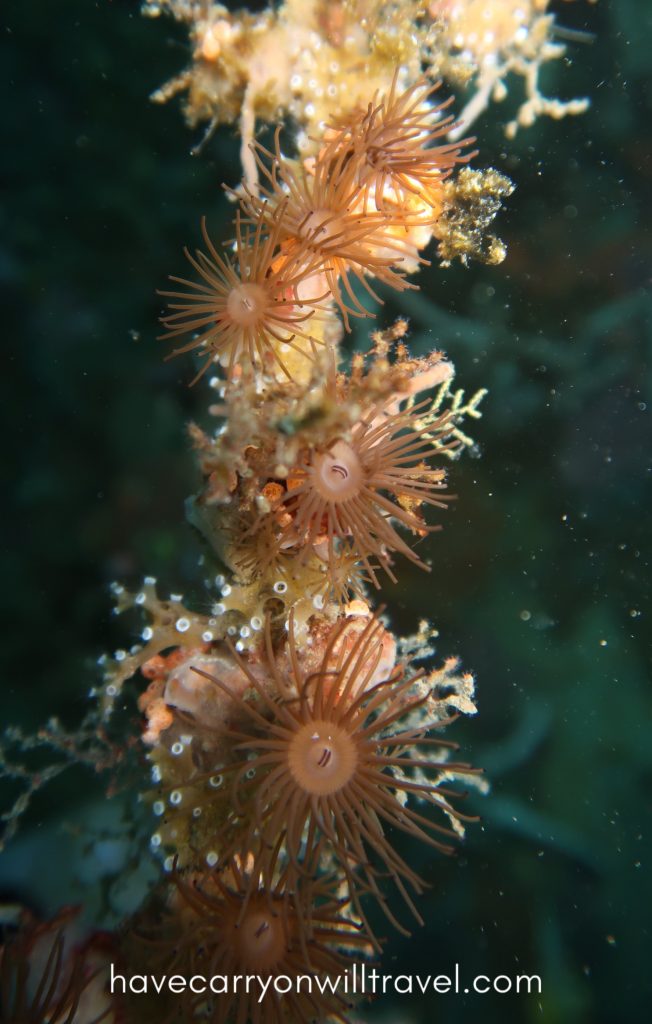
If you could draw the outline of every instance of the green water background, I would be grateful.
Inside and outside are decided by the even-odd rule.
[[[401,850],[432,886],[420,905],[427,924],[410,939],[392,937],[383,963],[389,971],[450,972],[457,961],[466,975],[540,973],[543,996],[414,996],[376,1002],[366,1017],[394,1024],[540,1021],[585,1024],[648,1021],[651,1013],[650,875],[652,765],[649,574],[651,415],[652,6],[644,0],[601,0],[597,6],[558,4],[562,24],[596,34],[593,42],[570,43],[567,60],[548,66],[542,84],[554,96],[591,95],[588,114],[561,122],[543,121],[508,144],[501,133],[510,101],[477,121],[479,166],[496,166],[518,185],[497,223],[509,251],[503,266],[424,270],[417,297],[388,297],[383,320],[408,313],[414,352],[441,346],[455,362],[461,387],[489,387],[482,420],[472,426],[481,454],[453,467],[457,506],[428,547],[434,570],[427,578],[406,564],[384,594],[398,629],[409,633],[422,615],[438,623],[441,655],[458,654],[478,678],[479,716],[454,730],[470,760],[487,768],[493,793],[469,804],[483,816],[454,861],[404,843]],[[197,138],[183,125],[177,105],[154,107],[146,97],[188,59],[184,33],[168,20],[146,21],[133,1],[8,0],[0,12],[3,94],[0,284],[3,295],[3,365],[2,720],[33,731],[53,713],[72,725],[83,715],[98,653],[134,641],[111,615],[107,587],[113,578],[134,583],[146,572],[208,607],[197,564],[198,543],[183,522],[183,501],[197,482],[183,429],[189,417],[204,419],[205,390],[187,390],[190,363],[163,363],[156,325],[164,276],[182,268],[181,246],[196,243],[202,213],[225,235],[229,213],[219,185],[238,178],[238,139],[224,128],[199,158],[189,154]],[[96,920],[115,921],[136,901],[149,869],[137,841],[138,813],[127,798],[109,805],[91,772],[70,771],[37,798],[17,839],[0,858],[0,894],[48,912],[64,901],[85,901]]]

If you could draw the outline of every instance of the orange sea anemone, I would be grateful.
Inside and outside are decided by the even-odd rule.
[[[369,952],[369,943],[357,924],[345,914],[346,902],[338,897],[332,878],[311,882],[301,891],[289,887],[285,872],[270,887],[263,884],[251,859],[234,857],[222,868],[191,877],[173,870],[174,896],[164,912],[162,921],[145,923],[139,954],[146,950],[149,961],[168,972],[180,972],[185,978],[218,978],[224,989],[214,993],[186,994],[186,1019],[199,1019],[215,1024],[236,1021],[242,1024],[279,1024],[285,1021],[301,1024],[328,1019],[346,1024],[346,1011],[350,1003],[344,992],[341,975],[350,965],[353,950],[358,958]],[[282,995],[269,982],[282,975],[285,989]],[[254,986],[235,983],[248,977],[254,980]],[[333,992],[323,980],[338,981]],[[293,985],[285,992],[288,978]]]
[[[364,598],[368,586],[374,582],[372,574],[379,566],[368,566],[361,559],[358,551],[350,541],[334,537],[333,550],[329,551],[327,544],[314,547],[314,558],[309,565],[306,561],[303,550],[298,551],[295,545],[284,546],[280,535],[276,511],[261,517],[243,516],[236,521],[236,527],[231,532],[233,539],[228,551],[227,561],[233,568],[238,579],[248,582],[264,573],[278,581],[293,584],[316,601],[315,608],[333,602],[338,605],[345,604],[354,596]],[[290,516],[280,509],[281,522]]]
[[[428,733],[447,724],[450,719],[433,720],[434,712],[425,709],[432,697],[427,686],[418,685],[423,673],[410,674],[401,665],[379,682],[375,680],[384,653],[382,624],[373,617],[350,644],[341,642],[348,623],[346,619],[332,632],[317,671],[306,672],[301,668],[291,616],[289,624],[288,651],[289,674],[272,651],[269,628],[267,634],[269,670],[283,699],[273,701],[243,660],[240,667],[247,673],[255,699],[238,697],[217,677],[205,676],[237,702],[239,715],[247,724],[230,732],[241,760],[223,769],[231,779],[233,816],[242,822],[241,848],[256,850],[265,884],[269,885],[280,864],[287,863],[297,879],[311,878],[314,849],[324,843],[334,864],[345,879],[357,914],[369,929],[360,899],[371,893],[397,928],[401,927],[388,907],[385,887],[378,883],[387,875],[391,877],[416,919],[421,920],[408,890],[422,892],[422,881],[395,850],[385,832],[388,826],[450,853],[457,832],[411,806],[415,799],[440,811],[450,820],[465,817],[449,803],[455,792],[440,783],[452,773],[473,774],[470,765],[445,761],[443,748],[456,746]]]
[[[364,317],[371,315],[354,293],[349,277],[357,279],[376,302],[382,301],[368,281],[369,275],[398,290],[414,288],[397,268],[406,257],[406,246],[388,232],[392,222],[387,215],[369,207],[359,183],[356,166],[346,148],[324,161],[317,160],[311,174],[282,157],[278,131],[273,154],[256,143],[256,157],[264,182],[257,196],[246,189],[242,202],[244,210],[253,223],[262,218],[271,225],[278,222],[279,230],[286,239],[289,251],[295,246],[305,249],[321,262],[323,274],[331,296],[341,311],[346,329],[350,328],[349,316]],[[409,256],[415,255],[410,246]]]
[[[437,216],[441,211],[443,197],[441,185],[450,174],[455,164],[468,162],[474,153],[463,153],[463,148],[474,140],[453,143],[432,144],[447,135],[453,122],[453,116],[441,116],[452,100],[433,106],[428,102],[440,86],[423,78],[401,93],[398,88],[398,71],[386,96],[376,96],[363,116],[358,112],[335,124],[327,132],[329,140],[319,156],[323,163],[340,158],[344,152],[354,168],[368,204],[380,211],[396,215],[404,208],[404,215],[422,220],[424,215]]]
[[[291,254],[279,252],[286,204],[280,203],[270,218],[260,219],[243,231],[240,215],[236,216],[235,261],[220,255],[210,237],[203,218],[201,228],[208,255],[199,249],[192,255],[186,248],[185,255],[199,276],[198,282],[172,276],[170,280],[184,286],[188,291],[161,291],[161,295],[170,299],[168,312],[160,319],[167,332],[161,338],[167,340],[199,332],[198,336],[173,351],[168,358],[196,349],[208,351],[208,358],[195,380],[212,364],[219,363],[231,378],[237,367],[247,362],[260,368],[280,367],[288,379],[292,377],[283,360],[283,350],[300,347],[303,354],[310,357],[318,343],[310,329],[320,303],[319,299],[299,298],[298,291],[300,284],[316,272],[315,256],[299,247]]]
[[[419,535],[442,528],[426,524],[418,510],[423,504],[445,509],[453,497],[444,490],[445,470],[429,468],[428,461],[448,446],[444,440],[450,429],[449,417],[442,416],[429,423],[426,414],[427,400],[407,410],[395,410],[395,398],[373,405],[354,427],[349,438],[337,438],[322,449],[311,449],[303,452],[299,464],[292,468],[283,508],[292,518],[281,534],[283,544],[324,545],[329,565],[337,562],[336,539],[349,540],[372,581],[379,586],[371,558],[375,558],[394,581],[388,552],[399,552],[422,568],[428,568],[396,530],[392,519]]]
[[[337,605],[343,605],[349,602],[352,598],[365,599],[368,586],[374,583],[372,575],[377,566],[367,566],[360,558],[359,554],[352,543],[338,540],[337,545],[336,558],[330,557],[327,546],[321,553],[318,547],[315,552],[317,556],[317,565],[309,572],[303,572],[302,577],[305,581],[306,592],[315,599],[321,598],[324,604],[332,601]]]

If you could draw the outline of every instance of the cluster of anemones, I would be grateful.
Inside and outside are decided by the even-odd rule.
[[[405,277],[423,261],[419,253],[436,232],[445,204],[444,183],[456,163],[468,159],[459,145],[436,144],[452,122],[431,99],[435,88],[422,81],[401,92],[397,73],[385,95],[377,95],[365,109],[328,126],[318,156],[299,164],[281,156],[278,132],[274,154],[256,146],[255,155],[264,184],[256,194],[245,186],[235,224],[235,259],[219,253],[202,224],[206,250],[187,254],[199,280],[174,279],[188,290],[166,293],[171,305],[163,320],[167,338],[190,337],[173,355],[196,348],[207,354],[201,372],[216,363],[226,370],[228,390],[246,411],[265,401],[259,397],[284,382],[323,399],[356,409],[356,416],[333,424],[319,412],[315,396],[311,430],[289,460],[268,449],[278,426],[267,424],[267,453],[250,431],[248,464],[239,467],[228,501],[230,509],[205,529],[237,576],[250,580],[273,566],[277,576],[305,577],[304,567],[313,573],[312,593],[342,599],[361,591],[360,580],[379,585],[376,570],[380,566],[393,578],[391,556],[398,552],[424,568],[424,563],[397,531],[394,521],[420,537],[436,527],[427,526],[421,512],[426,505],[445,507],[444,470],[431,464],[448,447],[453,421],[447,414],[434,415],[432,401],[413,402],[417,386],[404,390],[388,387],[374,395],[358,387],[359,399],[354,405],[343,375],[335,373],[334,341],[341,329],[338,314],[348,330],[351,318],[371,315],[354,290],[355,281],[377,302],[376,281],[400,290],[413,286]],[[433,377],[414,365],[422,389],[432,384]],[[441,365],[434,378],[438,385],[448,376],[438,355]],[[341,565],[350,562],[351,569],[342,580]],[[228,437],[219,437],[219,448],[228,447]],[[251,497],[252,480],[257,487],[256,502]]]
[[[374,901],[391,925],[406,932],[387,879],[417,921],[421,920],[415,901],[425,884],[398,851],[395,836],[405,833],[444,853],[451,852],[467,818],[455,805],[455,782],[475,779],[475,769],[450,757],[455,745],[439,735],[459,710],[471,710],[472,678],[458,675],[454,662],[435,672],[414,671],[397,651],[397,641],[378,617],[361,611],[329,622],[316,615],[299,644],[293,619],[267,617],[257,645],[240,654],[230,641],[182,649],[149,660],[142,671],[158,685],[141,704],[149,720],[146,734],[154,781],[152,800],[157,823],[151,841],[154,850],[163,851],[175,885],[152,922],[146,913],[142,924],[156,933],[156,948],[168,970],[197,971],[202,964],[225,976],[250,973],[326,973],[351,966],[351,958],[382,948],[367,911]],[[312,1019],[308,1004],[289,1007],[299,1021]],[[206,1013],[215,1023],[229,1019],[223,1004]],[[277,1020],[272,996],[271,1007],[253,1020]],[[162,700],[168,714],[162,718],[155,705]]]
[[[300,395],[291,386],[254,393],[253,386],[230,387],[217,411],[227,420],[215,437],[193,430],[205,483],[192,505],[191,518],[233,577],[229,584],[227,604],[233,605],[235,587],[240,602],[244,588],[251,594],[287,592],[290,607],[304,595],[319,602],[315,607],[346,604],[350,597],[363,597],[369,584],[379,588],[383,573],[396,581],[394,560],[401,555],[423,569],[429,567],[413,545],[441,527],[426,520],[427,508],[445,509],[453,498],[446,488],[445,460],[455,458],[467,440],[459,428],[462,417],[477,414],[469,403],[459,404],[450,392],[452,367],[438,352],[422,359],[410,359],[403,348],[393,359],[377,351],[354,376],[336,372],[321,379],[313,378]]]
[[[91,960],[99,974],[70,973],[62,935],[54,934],[37,999],[27,1005],[35,1023],[45,998],[67,1024],[206,1020],[216,1024],[286,1024],[331,1019],[347,1024],[349,999],[344,979],[358,963],[380,951],[386,922],[405,933],[409,915],[421,923],[417,900],[426,885],[401,852],[401,834],[448,854],[470,819],[460,810],[459,787],[480,782],[476,770],[454,758],[455,745],[440,734],[459,713],[474,713],[473,680],[452,658],[437,669],[414,670],[413,662],[431,656],[433,631],[422,624],[418,635],[401,642],[362,600],[316,612],[300,623],[278,596],[266,603],[263,619],[247,618],[240,608],[215,605],[206,615],[186,610],[181,594],[159,600],[154,579],[148,577],[134,594],[115,585],[116,611],[140,610],[147,616],[140,643],[105,660],[104,717],[108,727],[124,682],[137,673],[146,683],[137,702],[146,722],[142,735],[152,769],[148,800],[155,822],[149,844],[166,869],[150,900],[127,921],[110,953],[118,975],[131,979],[110,1002],[103,997],[105,956]],[[150,978],[172,978],[180,986],[161,995],[146,986]],[[17,980],[16,956],[3,964]]]
[[[170,875],[123,941],[128,960],[189,974],[331,976],[381,947],[371,907],[404,933],[407,926],[396,899],[420,922],[416,901],[425,884],[399,851],[401,833],[449,853],[467,820],[455,802],[455,782],[476,779],[474,768],[450,758],[453,745],[440,732],[460,710],[473,713],[472,680],[451,663],[430,672],[414,670],[400,644],[367,603],[367,588],[394,574],[395,555],[429,567],[408,542],[440,527],[426,522],[424,509],[449,504],[441,458],[461,447],[460,416],[474,409],[449,394],[452,368],[439,352],[413,360],[404,345],[405,321],[375,335],[371,355],[355,357],[349,374],[338,371],[336,344],[353,319],[371,315],[359,296],[358,284],[374,302],[379,284],[403,291],[445,215],[447,179],[456,163],[467,160],[461,146],[439,141],[452,123],[425,80],[401,90],[398,76],[365,107],[329,123],[314,156],[299,163],[282,156],[278,132],[273,152],[253,147],[261,188],[245,183],[239,193],[232,251],[218,249],[203,222],[204,248],[187,254],[197,279],[178,279],[163,319],[167,338],[184,340],[171,354],[198,350],[221,398],[213,411],[226,421],[213,438],[192,428],[205,483],[189,513],[226,569],[209,580],[220,594],[206,616],[186,612],[179,594],[160,602],[150,579],[134,597],[117,587],[118,609],[139,605],[150,617],[140,644],[108,664],[107,714],[124,681],[139,669],[148,684],[138,699],[152,771],[151,803],[156,822],[150,841]],[[232,992],[214,1001],[206,992],[187,994],[182,1018],[272,1024],[333,1017],[345,1022],[346,1003],[316,988],[308,999],[297,991],[283,1001],[273,992],[260,1001]]]
[[[186,254],[199,278],[194,281],[172,278],[188,290],[162,293],[172,301],[163,320],[167,338],[193,336],[172,354],[198,349],[207,353],[205,368],[218,362],[232,379],[248,373],[251,367],[280,379],[302,379],[302,364],[310,361],[336,331],[333,305],[338,309],[348,330],[351,318],[371,315],[353,290],[357,281],[375,301],[380,301],[372,283],[374,279],[399,290],[411,287],[405,276],[421,261],[417,251],[430,241],[445,204],[443,184],[455,164],[468,159],[463,143],[432,145],[449,130],[451,118],[443,116],[444,106],[432,103],[433,87],[423,80],[400,92],[397,75],[386,95],[377,95],[367,108],[328,128],[320,154],[301,163],[282,157],[278,132],[273,154],[256,144],[254,153],[264,183],[256,193],[245,185],[236,219],[234,258],[219,252],[202,225],[206,251]]]

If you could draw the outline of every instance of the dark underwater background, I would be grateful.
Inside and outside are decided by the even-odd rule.
[[[508,144],[501,131],[511,104],[495,105],[474,126],[480,152],[474,166],[495,166],[518,186],[496,222],[509,253],[502,266],[423,270],[416,296],[389,296],[378,322],[409,315],[414,353],[440,346],[451,356],[466,392],[488,387],[481,420],[471,425],[479,454],[453,465],[452,482],[459,499],[427,550],[434,569],[427,577],[406,563],[384,593],[397,630],[410,633],[423,615],[438,624],[440,655],[458,654],[477,676],[479,715],[453,728],[467,758],[487,769],[491,795],[468,800],[483,822],[470,828],[459,857],[448,860],[404,841],[400,849],[432,886],[420,904],[427,924],[410,939],[391,938],[382,965],[391,972],[449,973],[458,961],[464,974],[541,974],[542,996],[416,996],[379,1000],[364,1019],[395,1024],[544,1021],[548,1024],[635,1024],[652,1020],[651,864],[652,748],[650,668],[650,519],[652,503],[652,298],[652,5],[645,0],[558,3],[558,22],[594,37],[569,43],[567,59],[548,65],[541,81],[550,96],[591,96],[588,114],[559,122],[543,119]],[[72,729],[86,712],[98,654],[134,642],[137,624],[112,618],[108,585],[114,578],[133,585],[146,573],[208,608],[197,559],[201,546],[183,519],[183,501],[198,484],[183,425],[193,416],[205,423],[206,388],[188,389],[190,361],[164,362],[157,332],[158,287],[183,267],[182,246],[197,244],[199,219],[205,212],[217,237],[226,237],[230,212],[219,187],[239,177],[238,139],[224,127],[197,157],[189,153],[201,134],[184,126],[177,103],[155,107],[147,96],[187,63],[186,33],[169,19],[145,20],[133,0],[4,0],[0,14],[2,94],[0,280],[3,297],[2,412],[2,723],[33,733],[54,714]],[[112,926],[134,907],[156,872],[143,841],[142,813],[129,789],[108,803],[103,780],[87,768],[70,768],[37,794],[0,861],[0,897],[49,914],[63,902],[82,902],[92,922]],[[20,778],[0,782],[1,811],[23,792]],[[138,729],[133,705],[126,721]]]

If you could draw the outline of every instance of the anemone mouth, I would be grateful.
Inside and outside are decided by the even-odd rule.
[[[240,326],[245,327],[253,326],[259,322],[264,315],[268,305],[268,297],[263,287],[259,284],[244,282],[233,287],[228,296],[226,304],[226,311],[231,320]]]
[[[234,949],[241,964],[249,970],[266,972],[272,970],[282,963],[288,952],[286,936],[281,917],[274,912],[268,902],[254,901],[234,931],[233,936]]]
[[[355,742],[346,730],[336,723],[325,720],[317,720],[304,723],[290,741],[287,757],[290,771],[297,785],[306,792],[315,796],[327,796],[337,792],[347,785],[355,773],[358,761],[358,755]]]
[[[283,199],[265,220],[257,214],[244,230],[240,212],[236,216],[234,247],[236,259],[223,256],[211,239],[204,218],[201,225],[206,250],[184,251],[196,274],[196,280],[173,276],[169,279],[184,289],[159,292],[168,299],[168,312],[159,319],[166,331],[159,337],[168,340],[189,336],[190,340],[174,348],[167,358],[204,348],[207,356],[193,383],[216,362],[227,369],[229,378],[240,374],[243,362],[275,369],[292,381],[293,375],[285,360],[286,346],[300,353],[302,359],[314,360],[314,347],[325,343],[311,331],[312,318],[322,319],[326,288],[319,274],[323,258],[300,243],[289,251],[283,248],[281,230],[287,202]]]
[[[340,215],[330,210],[321,208],[314,210],[305,217],[300,227],[301,237],[313,248],[319,251],[332,245],[340,243],[345,232],[345,223]]]
[[[345,501],[358,495],[364,483],[364,471],[358,455],[350,445],[343,441],[339,441],[327,452],[316,456],[313,465],[313,475],[315,488],[324,500],[336,502]]]
[[[375,170],[383,169],[390,166],[390,144],[385,147],[379,143],[369,145],[369,147],[365,155],[365,164]]]

